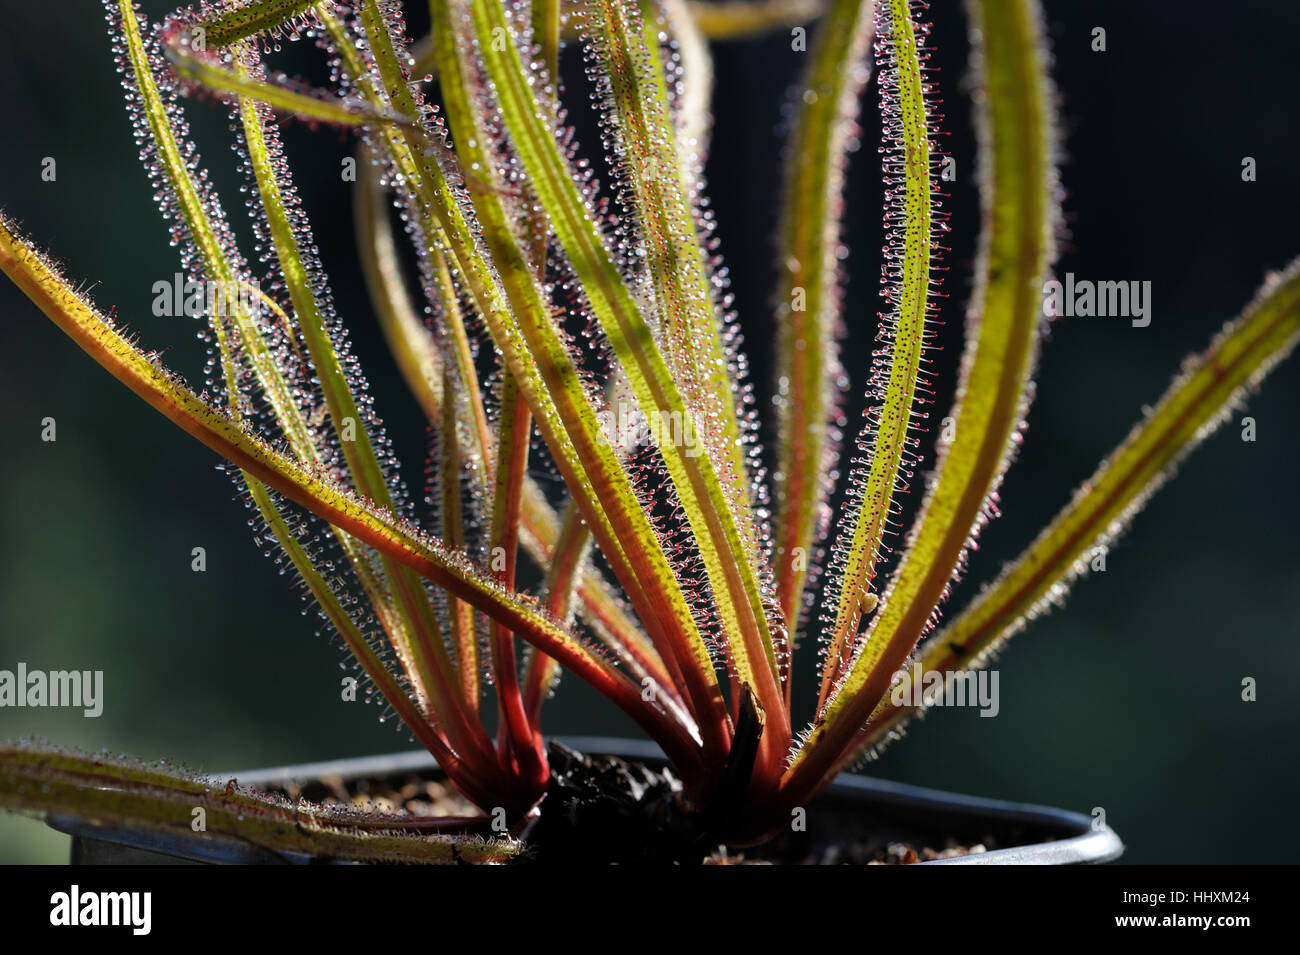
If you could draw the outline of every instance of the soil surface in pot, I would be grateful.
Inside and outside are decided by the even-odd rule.
[[[1032,843],[1044,839],[1033,827],[1018,824],[926,819],[922,813],[872,807],[838,792],[823,794],[808,808],[803,831],[787,831],[762,846],[733,850],[710,838],[708,821],[688,810],[681,797],[681,784],[668,769],[637,760],[580,754],[559,744],[551,744],[552,781],[537,815],[513,833],[524,838],[532,861],[546,863],[810,864],[907,864]],[[295,783],[277,791],[292,799],[370,806],[380,811],[416,817],[470,817],[483,815],[437,772],[405,772],[374,778],[327,777]]]

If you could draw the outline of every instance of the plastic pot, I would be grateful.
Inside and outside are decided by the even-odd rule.
[[[1124,846],[1110,827],[1094,827],[1091,817],[1065,810],[950,793],[844,773],[823,791],[807,813],[807,833],[787,837],[812,850],[852,839],[856,830],[873,832],[875,838],[941,846],[946,838],[970,845],[986,842],[1010,847],[915,863],[925,865],[982,865],[1005,864],[1062,865],[1101,863],[1118,858]],[[167,833],[95,826],[74,818],[50,816],[49,826],[72,836],[72,864],[306,864],[318,861],[307,855],[275,853],[240,842],[200,838],[187,832]],[[281,787],[294,780],[300,784],[325,777],[380,779],[436,771],[437,764],[427,752],[421,751],[234,773],[241,784],[263,789]],[[594,737],[561,739],[573,749],[662,763],[662,753],[649,742]]]

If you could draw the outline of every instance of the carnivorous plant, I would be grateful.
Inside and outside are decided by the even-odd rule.
[[[977,669],[1013,634],[1057,601],[1195,444],[1295,345],[1300,332],[1300,270],[1270,276],[1256,299],[1183,369],[1161,399],[1020,557],[946,624],[939,615],[1023,435],[1059,227],[1053,98],[1040,13],[1034,0],[969,0],[983,229],[950,428],[933,430],[927,369],[940,277],[944,161],[922,4],[916,1],[430,0],[431,37],[412,44],[398,0],[207,0],[150,26],[128,0],[104,0],[136,138],[203,321],[209,380],[194,388],[88,299],[8,218],[0,218],[0,268],[85,352],[160,413],[224,458],[280,563],[290,565],[369,685],[486,819],[501,810],[515,836],[546,806],[551,773],[541,717],[561,669],[603,693],[661,747],[681,783],[680,804],[717,845],[763,842],[837,775],[888,739],[925,703],[890,692],[913,672]],[[501,861],[528,851],[527,838],[483,839],[483,820],[443,820],[291,804],[232,784],[225,788],[144,765],[23,742],[0,750],[0,806],[188,831],[193,806],[206,807],[208,834],[338,858],[379,861]],[[773,383],[750,380],[701,176],[710,136],[710,41],[799,25],[818,18],[789,129],[773,315],[777,370]],[[280,135],[285,120],[347,129],[358,141],[355,221],[374,315],[434,435],[429,510],[405,482],[347,336],[366,316],[339,315]],[[886,307],[878,321],[843,311],[842,191],[871,69],[878,75],[886,236],[882,267]],[[181,102],[193,92],[231,112],[257,248],[243,252],[191,142]],[[874,348],[866,417],[860,433],[843,436],[841,347]],[[313,42],[332,65],[332,86],[318,89],[275,72],[274,51],[287,36]],[[793,647],[802,640],[821,646],[815,699],[792,695]],[[604,165],[581,159],[569,111],[597,110]],[[886,550],[904,492],[929,468],[904,548]],[[581,45],[589,88],[562,90],[557,65],[565,43]],[[855,441],[844,507],[832,511],[843,441]],[[410,295],[400,241],[418,264],[419,300]],[[768,472],[758,444],[765,427],[776,437]],[[538,467],[561,476],[564,495],[536,481]],[[518,580],[528,565],[542,583],[527,593]]]

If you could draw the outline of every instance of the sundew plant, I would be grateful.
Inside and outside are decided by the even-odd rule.
[[[526,838],[479,839],[498,815],[518,837],[546,806],[551,778],[543,712],[562,670],[600,691],[661,747],[681,783],[680,808],[714,844],[754,845],[779,832],[833,777],[886,744],[927,702],[912,674],[973,670],[1064,595],[1174,468],[1300,338],[1300,271],[1271,275],[1254,301],[1198,355],[1040,535],[957,615],[940,617],[980,529],[997,513],[999,484],[1024,436],[1059,229],[1053,95],[1039,9],[1033,0],[970,0],[967,9],[980,162],[981,234],[953,408],[934,408],[929,367],[943,282],[945,155],[925,4],[909,0],[709,2],[659,0],[430,0],[431,36],[414,42],[397,1],[209,0],[149,25],[128,0],[103,3],[140,152],[186,279],[183,310],[202,318],[207,380],[192,387],[128,329],[131,316],[104,314],[7,218],[0,218],[0,267],[45,314],[110,374],[225,460],[263,545],[296,577],[377,701],[429,751],[483,818],[431,819],[291,804],[232,784],[224,789],[153,767],[26,742],[0,749],[0,805],[157,829],[190,829],[191,807],[205,806],[208,835],[350,860],[500,861],[529,851]],[[777,346],[774,380],[751,377],[702,179],[712,123],[710,40],[780,30],[800,45],[814,20],[791,105],[772,314],[761,317]],[[356,136],[356,229],[374,315],[340,315],[280,135],[285,121],[340,128]],[[847,157],[860,140],[859,110],[878,98],[885,234],[880,315],[845,313],[842,219]],[[398,464],[347,332],[376,320],[434,437],[428,462]],[[183,103],[193,95],[197,109],[229,109],[256,246],[243,251],[188,132]],[[330,87],[318,89],[276,71],[275,54],[289,39],[315,45],[330,64]],[[818,647],[815,693],[792,695],[795,646]],[[563,88],[557,64],[565,46],[578,47],[587,73],[581,89]],[[585,158],[570,120],[595,111],[600,163]],[[869,380],[846,381],[842,348],[871,350]],[[861,425],[846,419],[847,393],[867,396]],[[909,527],[900,526],[908,493],[920,499]]]

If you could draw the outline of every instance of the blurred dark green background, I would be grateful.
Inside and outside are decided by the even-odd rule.
[[[1067,606],[1019,637],[1001,660],[1001,717],[981,720],[973,710],[937,712],[870,770],[892,779],[1082,810],[1100,806],[1128,844],[1128,862],[1295,862],[1297,636],[1300,364],[1278,369],[1245,411],[1258,421],[1258,441],[1245,444],[1231,423],[1200,448]],[[0,476],[0,668],[104,669],[107,702],[99,720],[56,710],[0,709],[0,739],[29,735],[222,770],[396,750],[411,745],[361,704],[339,701],[340,651],[315,634],[296,596],[253,547],[242,508],[212,455],[147,408],[83,355],[7,283],[0,283],[0,412],[7,441]],[[1049,1],[1047,14],[1061,92],[1067,232],[1059,268],[1085,278],[1151,280],[1155,315],[1148,329],[1096,318],[1058,322],[1045,349],[1027,444],[1003,489],[1006,514],[986,531],[955,606],[1018,551],[1165,387],[1181,360],[1249,299],[1265,274],[1298,253],[1300,138],[1294,115],[1300,9],[1264,1],[1238,4],[1228,32],[1221,5]],[[178,266],[131,136],[97,1],[36,5],[2,0],[0,75],[6,110],[0,165],[0,204],[134,327],[192,381],[201,381],[202,353],[189,320],[151,316],[152,285]],[[780,37],[717,48],[718,108],[709,178],[725,258],[762,386],[768,381],[772,247],[782,95],[802,58]],[[352,144],[338,131],[293,128],[286,142],[340,302],[412,482],[419,487],[425,430],[382,349],[353,262],[349,190],[337,173]],[[934,4],[936,63],[958,175],[948,206],[953,227],[942,371],[956,358],[978,224],[965,66],[965,21],[956,4]],[[874,331],[881,242],[873,85],[850,191],[849,366],[860,383]],[[222,107],[202,102],[188,106],[198,142],[243,238],[248,236]],[[627,720],[571,678],[546,713],[550,732],[635,734]],[[67,841],[32,821],[0,817],[0,862],[65,859]],[[190,572],[190,549],[207,548],[208,572]],[[1240,701],[1242,677],[1258,679],[1258,703]],[[1241,182],[1242,157],[1257,158],[1258,182]],[[41,419],[56,418],[58,442],[41,443]],[[141,8],[156,18],[176,0],[147,0]],[[1090,50],[1095,26],[1107,30],[1107,52]],[[43,158],[56,159],[57,181],[41,181]],[[939,386],[939,417],[951,395],[951,373]],[[855,384],[849,414],[856,422],[863,389]],[[295,48],[290,62],[318,60]]]

